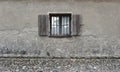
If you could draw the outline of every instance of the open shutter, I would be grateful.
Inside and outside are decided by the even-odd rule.
[[[39,31],[39,35],[42,36],[47,36],[48,34],[48,30],[49,20],[49,16],[47,15],[39,15],[38,18],[38,24],[39,28],[38,26]]]
[[[78,36],[80,32],[80,15],[72,15],[72,19],[71,28],[71,32],[73,33],[70,33],[74,36]]]

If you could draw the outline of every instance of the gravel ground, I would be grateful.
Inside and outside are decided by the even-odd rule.
[[[94,59],[87,59],[81,58],[83,59],[62,59],[58,58],[60,59],[40,58],[0,58],[0,72],[120,72],[120,59],[96,59],[98,58]]]

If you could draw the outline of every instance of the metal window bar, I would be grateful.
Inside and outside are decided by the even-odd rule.
[[[57,35],[57,17],[55,17],[55,35]]]
[[[66,36],[66,16],[65,19],[65,24],[64,22],[65,33],[64,33]]]
[[[71,34],[70,33],[69,27],[70,23],[70,20],[68,16],[67,18],[67,22],[68,20],[67,27],[67,35]]]
[[[64,26],[63,28],[64,23],[63,16],[62,19],[62,26],[61,24],[62,28],[61,26],[62,30],[61,34],[64,35],[64,31],[63,33],[64,29]]]
[[[54,32],[53,26],[54,22],[54,17],[52,17],[52,21],[51,28],[51,33],[53,36]]]
[[[70,16],[66,16],[56,15],[55,16],[51,16],[51,35],[54,36],[66,36],[70,35]]]
[[[56,35],[59,35],[59,17],[56,17]]]

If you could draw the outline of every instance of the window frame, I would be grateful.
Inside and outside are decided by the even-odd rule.
[[[49,17],[50,25],[50,33],[49,37],[71,37],[71,17],[72,17],[71,13],[49,13]],[[61,24],[62,20],[63,15],[64,16],[68,16],[69,18],[69,34],[67,35],[62,35],[62,22]],[[59,35],[53,35],[52,32],[52,17],[54,17],[55,16],[59,17],[59,32],[60,30]]]

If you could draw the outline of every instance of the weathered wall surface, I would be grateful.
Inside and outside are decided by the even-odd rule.
[[[120,3],[118,2],[89,2],[71,1],[58,1],[60,2],[54,1],[41,1],[35,0],[37,1],[30,0],[32,1],[26,0],[27,1],[19,0],[14,0],[10,1],[6,0],[4,1],[0,1],[0,56],[29,56],[50,57],[89,57],[93,56],[95,57],[100,56],[98,57],[107,56],[112,56],[119,57],[120,55],[120,7]],[[80,36],[68,38],[59,38],[39,37],[38,34],[38,15],[43,14],[47,14],[50,12],[70,12],[74,14],[80,14],[82,18],[81,20],[83,25],[81,31]]]

